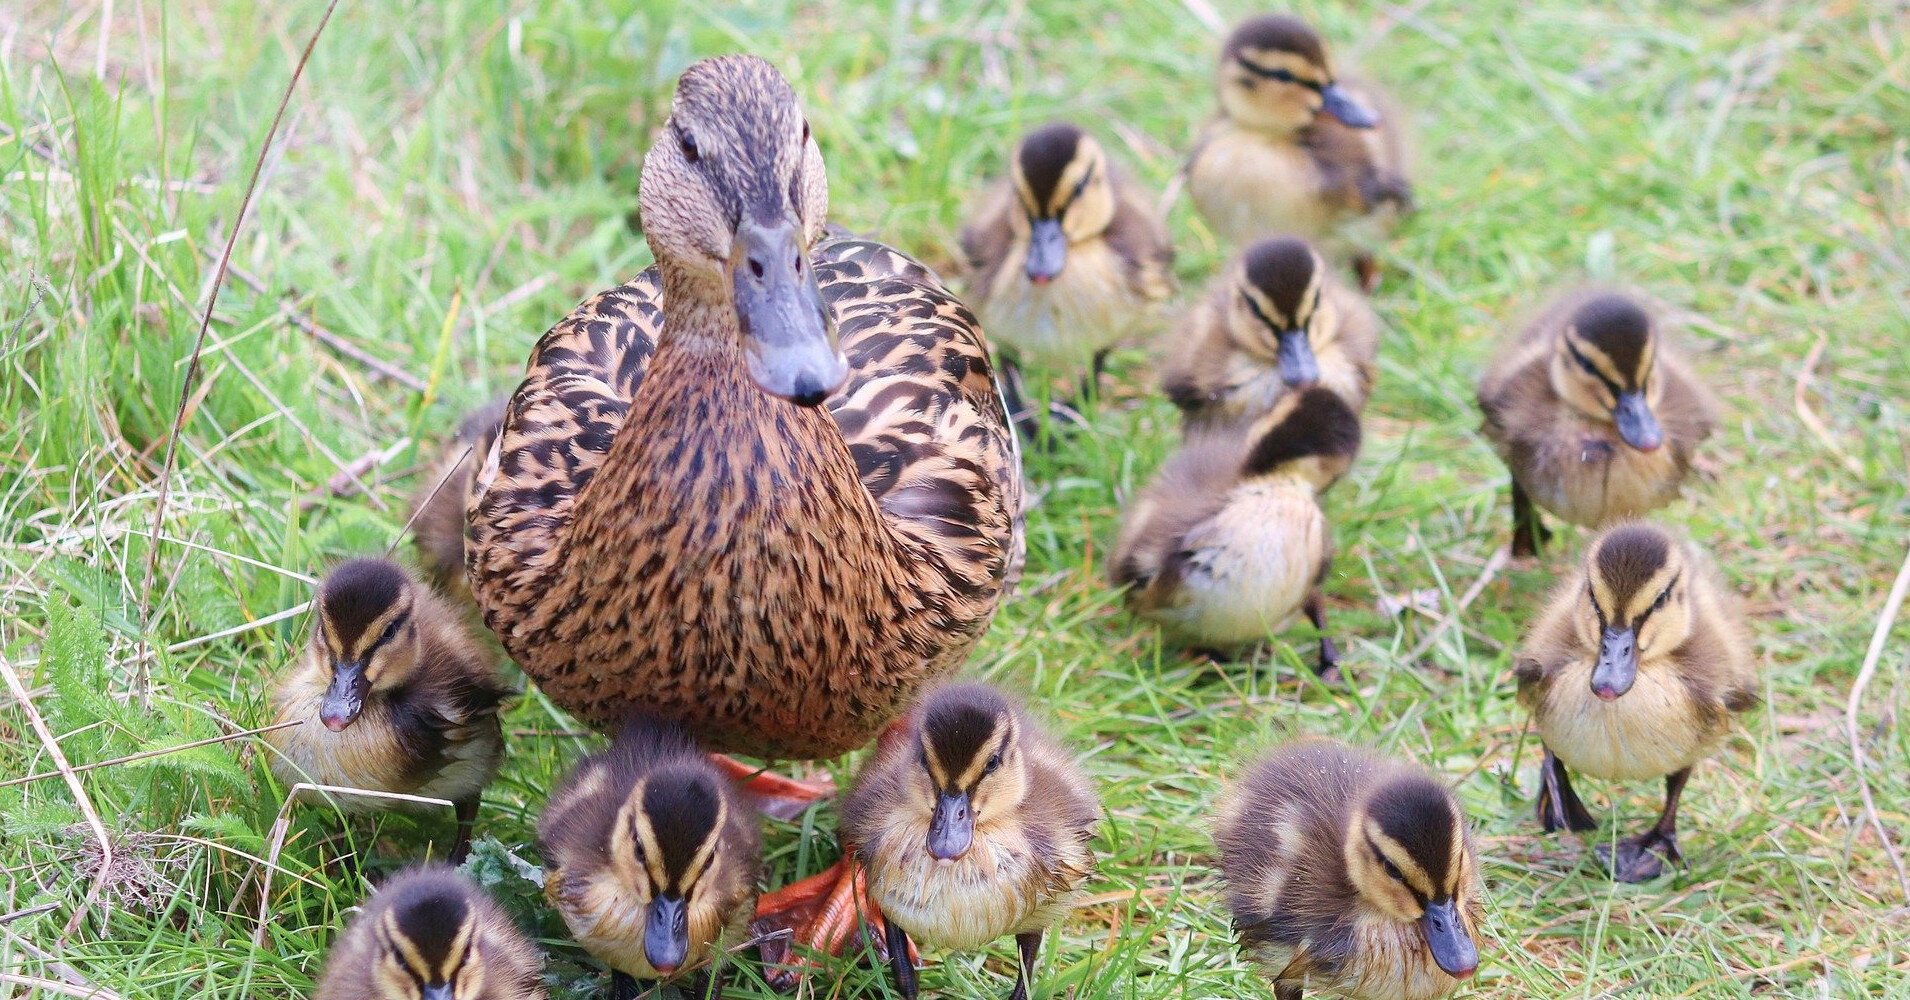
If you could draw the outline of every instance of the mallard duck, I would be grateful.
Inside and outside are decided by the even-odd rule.
[[[977,948],[1010,933],[1016,937],[1021,961],[1010,1000],[1026,1000],[1043,933],[1067,913],[1094,864],[1090,842],[1101,815],[1097,796],[1073,760],[1045,735],[1031,717],[990,686],[965,683],[941,688],[927,696],[904,737],[889,741],[865,767],[843,807],[842,832],[867,869],[870,898],[887,919],[887,951],[903,996],[916,997],[916,981],[905,933],[924,946]]]
[[[513,693],[498,673],[495,656],[471,632],[461,614],[396,564],[379,558],[357,558],[338,565],[321,580],[314,605],[313,629],[306,650],[275,692],[276,722],[303,724],[265,734],[275,752],[272,771],[286,786],[304,782],[447,799],[455,804],[458,829],[451,859],[461,861],[468,846],[480,796],[499,768],[504,746],[498,714],[502,701]],[[392,800],[338,795],[336,805],[350,814],[393,809]]]
[[[433,587],[457,601],[470,600],[464,565],[465,504],[472,478],[495,441],[504,416],[507,399],[499,398],[465,416],[453,438],[445,444],[433,468],[422,480],[411,500],[411,528],[420,561]]]
[[[582,305],[539,341],[492,452],[472,484],[466,558],[486,621],[554,703],[600,728],[638,710],[684,722],[712,749],[802,760],[833,757],[865,744],[906,710],[924,685],[952,673],[983,633],[1020,566],[1023,549],[1019,455],[978,322],[926,267],[878,242],[824,232],[828,188],[820,153],[789,84],[761,58],[733,56],[697,62],[680,78],[671,114],[643,165],[639,211],[657,266]],[[801,930],[806,942],[834,928]],[[775,915],[785,896],[764,901]],[[832,877],[852,885],[847,866]]]
[[[1666,342],[1650,312],[1628,293],[1596,290],[1561,297],[1511,343],[1477,385],[1484,432],[1511,472],[1514,557],[1531,557],[1550,536],[1537,510],[1595,529],[1656,510],[1676,498],[1697,446],[1710,433],[1717,418],[1709,395]]]
[[[1146,193],[1112,163],[1097,140],[1071,123],[1053,123],[1029,132],[1010,156],[1008,177],[995,184],[973,218],[963,227],[961,241],[968,272],[968,299],[1002,353],[1011,410],[1029,431],[1035,427],[1018,395],[1020,361],[1048,370],[1065,369],[1090,359],[1090,385],[1098,379],[1108,350],[1125,337],[1159,324],[1161,307],[1174,294],[1173,252],[1164,223]]]
[[[1481,880],[1463,813],[1448,790],[1422,769],[1323,740],[1292,743],[1255,762],[1227,794],[1215,837],[1226,894],[1243,949],[1273,982],[1276,1000],[1299,1000],[1307,989],[1355,1000],[1432,1000],[1450,994],[1478,965],[1477,933],[1483,913]]]
[[[1679,799],[1694,766],[1713,753],[1739,715],[1759,703],[1758,680],[1747,642],[1721,588],[1687,545],[1655,525],[1634,523],[1617,526],[1593,540],[1583,567],[1559,592],[1523,642],[1515,666],[1520,704],[1533,713],[1544,747],[1537,813],[1544,830],[1596,831],[1598,824],[1572,789],[1567,768],[1608,780],[1666,779],[1666,800],[1660,819],[1649,831],[1620,841],[1611,867],[1615,878],[1629,882],[1648,881],[1663,872],[1655,851],[1681,862],[1675,830]]]
[[[1134,613],[1164,625],[1182,639],[1220,653],[1262,641],[1302,610],[1320,632],[1319,671],[1330,679],[1335,676],[1340,655],[1326,635],[1321,585],[1331,557],[1330,531],[1317,495],[1348,469],[1362,438],[1357,415],[1331,390],[1315,387],[1285,396],[1247,433],[1237,426],[1192,427],[1182,447],[1127,511],[1112,567],[1112,584],[1127,588],[1127,604]]]
[[[332,949],[313,1000],[542,1000],[546,995],[539,976],[542,958],[505,913],[468,878],[447,867],[428,867],[409,870],[391,878],[371,898]]]
[[[706,966],[711,982],[696,991],[699,996],[720,997],[721,964],[726,947],[746,938],[762,862],[757,815],[732,782],[709,761],[680,726],[637,717],[626,725],[608,751],[585,758],[551,796],[537,828],[546,863],[546,895],[582,946],[612,969],[616,1000],[632,1000],[638,993],[637,979],[661,979]]]
[[[1166,394],[1180,408],[1187,423],[1228,423],[1260,418],[1282,395],[1318,385],[1337,393],[1356,414],[1364,409],[1376,372],[1378,319],[1364,298],[1335,277],[1309,243],[1294,237],[1275,237],[1257,242],[1241,254],[1202,301],[1191,308],[1171,339],[1162,381]]]
[[[1239,246],[1276,233],[1293,233],[1325,242],[1336,259],[1352,258],[1369,292],[1378,278],[1370,249],[1411,205],[1411,188],[1404,176],[1404,142],[1396,121],[1374,109],[1384,98],[1372,84],[1338,78],[1317,33],[1296,18],[1269,15],[1242,22],[1224,43],[1218,65],[1219,115],[1202,133],[1186,167],[1187,190],[1201,214],[1220,237]]]

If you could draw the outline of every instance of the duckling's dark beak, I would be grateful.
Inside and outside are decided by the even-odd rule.
[[[805,406],[817,406],[845,381],[849,364],[840,349],[833,320],[823,300],[804,245],[802,224],[791,215],[765,223],[747,215],[737,229],[728,266],[751,377],[763,390]]]
[[[423,987],[421,993],[420,1000],[454,1000],[455,994],[452,985],[448,984],[428,985]]]
[[[1628,391],[1619,394],[1613,413],[1614,421],[1621,436],[1626,443],[1640,451],[1651,453],[1663,444],[1662,430],[1642,392],[1638,391]]]
[[[927,837],[927,849],[932,857],[942,860],[953,860],[962,856],[971,846],[974,829],[973,813],[969,797],[965,792],[958,791],[940,793],[931,817]]]
[[[1427,904],[1419,923],[1436,964],[1449,975],[1457,979],[1470,978],[1479,963],[1477,947],[1460,917],[1455,899],[1450,898],[1443,901],[1435,901]]]
[[[1025,264],[1025,271],[1030,282],[1039,285],[1047,284],[1060,274],[1065,264],[1068,241],[1059,219],[1031,219],[1031,240]]]
[[[689,935],[687,923],[687,907],[682,896],[658,895],[649,904],[644,933],[645,960],[660,974],[668,975],[684,962],[689,948]]]
[[[1281,331],[1278,339],[1277,360],[1282,381],[1289,386],[1298,388],[1313,385],[1319,381],[1321,374],[1317,359],[1312,349],[1307,331],[1303,328]]]
[[[1337,83],[1327,84],[1320,92],[1323,101],[1322,110],[1349,127],[1361,129],[1376,127],[1382,119],[1378,112],[1357,99]]]
[[[1592,689],[1603,701],[1614,700],[1628,692],[1636,681],[1637,659],[1636,631],[1632,628],[1607,626],[1603,629],[1599,656],[1591,678]]]
[[[370,688],[370,682],[362,661],[336,661],[333,665],[332,680],[320,706],[320,718],[324,725],[333,732],[342,731],[354,722],[361,712]]]

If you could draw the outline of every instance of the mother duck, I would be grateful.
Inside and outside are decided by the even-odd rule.
[[[540,339],[469,496],[465,556],[474,595],[506,648],[555,703],[603,730],[637,710],[683,722],[708,748],[777,758],[827,759],[864,745],[909,708],[919,688],[956,670],[988,625],[1023,556],[1019,455],[976,319],[925,266],[880,243],[824,232],[828,195],[823,159],[790,85],[763,59],[730,55],[693,64],[679,79],[671,114],[644,162],[638,206],[656,266],[587,301]]]

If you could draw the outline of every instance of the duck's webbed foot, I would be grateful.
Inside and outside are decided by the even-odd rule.
[[[721,754],[712,754],[710,760],[745,789],[763,814],[779,820],[791,820],[800,815],[816,802],[829,800],[837,793],[834,782],[826,777],[807,780],[793,778],[767,771]]]
[[[1609,844],[1597,844],[1595,850],[1615,881],[1637,884],[1653,880],[1664,874],[1664,860],[1682,864],[1683,859],[1678,847],[1675,834],[1666,835],[1655,830],[1618,841],[1615,852]]]
[[[866,879],[861,865],[847,856],[831,868],[760,898],[751,931],[758,938],[767,981],[772,987],[786,991],[795,988],[815,964],[811,955],[841,956],[861,928],[882,954],[887,950],[887,923],[867,895]]]
[[[1564,829],[1580,833],[1590,832],[1598,829],[1598,823],[1577,795],[1571,784],[1569,774],[1562,762],[1546,747],[1541,767],[1539,793],[1536,806],[1537,817],[1544,831],[1549,833]]]

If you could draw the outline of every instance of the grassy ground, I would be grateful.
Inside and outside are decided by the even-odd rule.
[[[1049,949],[1038,993],[1085,997],[1268,996],[1235,954],[1208,865],[1211,803],[1237,755],[1290,733],[1331,734],[1419,759],[1452,780],[1478,831],[1491,898],[1478,996],[1910,996],[1910,912],[1881,840],[1865,825],[1842,713],[1906,539],[1910,320],[1910,17],[1903,3],[1617,3],[1593,12],[1562,0],[1301,6],[1338,47],[1418,111],[1421,211],[1400,236],[1378,304],[1388,326],[1364,455],[1330,502],[1342,546],[1330,590],[1355,685],[1341,692],[1297,680],[1306,629],[1260,666],[1192,662],[1126,616],[1101,580],[1119,506],[1173,445],[1143,346],[1125,352],[1091,431],[1027,462],[1045,497],[1030,517],[1030,573],[974,658],[974,670],[1026,691],[1087,754],[1109,810],[1097,893]],[[0,702],[0,778],[53,770],[29,703],[75,765],[170,748],[263,724],[268,679],[298,648],[310,581],[331,559],[395,544],[416,466],[461,410],[513,385],[533,338],[584,296],[649,263],[626,224],[638,161],[681,67],[704,54],[751,50],[780,64],[803,96],[831,167],[835,217],[947,266],[964,198],[995,171],[1014,132],[1058,115],[1089,123],[1147,182],[1163,186],[1211,103],[1205,2],[934,4],[585,2],[345,4],[324,35],[270,154],[205,345],[153,554],[157,485],[211,273],[272,114],[320,3],[31,1],[0,15],[0,650],[30,693]],[[1664,513],[1710,549],[1750,611],[1769,703],[1694,781],[1685,814],[1690,870],[1647,887],[1613,887],[1572,840],[1539,838],[1529,816],[1537,750],[1509,696],[1509,647],[1581,540],[1568,531],[1545,564],[1498,573],[1457,609],[1507,531],[1503,471],[1476,435],[1471,385],[1501,331],[1551,284],[1586,276],[1636,280],[1692,315],[1685,339],[1729,412],[1685,501]],[[273,877],[264,948],[255,947],[262,867],[280,797],[251,738],[94,769],[76,779],[119,847],[107,895],[84,901],[98,862],[78,799],[60,777],[0,786],[0,993],[165,997],[303,996],[362,881],[333,864],[333,816],[298,815]],[[513,758],[480,817],[499,891],[523,893],[502,844],[522,855],[545,791],[587,743],[534,695],[512,711]],[[1903,623],[1857,713],[1884,826],[1910,840]],[[925,987],[959,996],[1006,991],[1010,948],[930,956]],[[826,806],[768,836],[776,882],[818,869],[837,852]],[[396,819],[352,827],[351,841],[396,864],[448,824]],[[1182,200],[1172,219],[1190,295],[1217,266],[1215,243]],[[1654,787],[1592,785],[1590,803],[1634,830],[1655,810]],[[821,997],[881,989],[876,973],[845,962],[808,988]],[[310,323],[415,382],[409,386],[309,337]],[[333,498],[348,465],[374,489]],[[1382,597],[1424,609],[1390,616]]]

